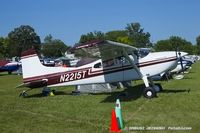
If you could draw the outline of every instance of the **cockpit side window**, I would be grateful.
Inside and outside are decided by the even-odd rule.
[[[113,64],[115,64],[113,59],[108,59],[110,60],[103,61],[103,66],[106,67],[110,67],[115,65]]]
[[[116,57],[116,58],[103,61],[103,67],[106,67],[104,68],[108,67],[119,66],[123,66],[121,65],[129,63],[127,59],[125,57],[121,56],[120,57]]]
[[[100,62],[96,64],[95,63],[94,68],[101,68],[102,66],[102,64]]]

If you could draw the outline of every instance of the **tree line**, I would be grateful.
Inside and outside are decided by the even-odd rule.
[[[151,36],[149,32],[145,32],[143,27],[142,29],[140,23],[136,22],[137,23],[133,23],[127,24],[123,30],[115,30],[109,31],[105,33],[98,31],[91,32],[81,35],[80,39],[78,43],[84,43],[93,40],[98,39],[105,40],[109,40],[123,43],[140,48],[143,47],[150,47],[154,49],[156,51],[174,51],[176,50],[188,52],[190,54],[196,54],[200,55],[200,36],[196,36],[196,44],[193,44],[185,39],[181,37],[177,36],[172,36],[167,39],[163,40],[160,40],[155,43],[151,43],[150,38]],[[8,58],[13,57],[15,56],[20,57],[22,51],[24,51],[31,48],[35,48],[35,49],[38,53],[43,55],[45,57],[59,57],[63,55],[70,47],[71,46],[66,45],[64,42],[59,39],[54,39],[51,34],[47,35],[41,43],[41,41],[40,37],[31,26],[27,25],[21,25],[21,26],[14,29],[13,31],[9,32],[7,37],[0,37],[0,58]]]
[[[32,27],[28,25],[21,25],[21,26],[16,28],[12,31],[8,33],[8,36],[4,38],[2,37],[0,37],[0,58],[7,58],[16,57],[14,56],[20,57],[22,52],[31,48],[34,48],[39,55],[43,55],[45,57],[59,57],[63,55],[69,48],[64,42],[58,39],[54,39],[50,34],[45,37],[43,42],[42,43],[39,35],[38,37],[38,35]]]
[[[141,27],[140,23],[130,23],[123,29],[125,30],[117,30],[111,31],[104,33],[100,31],[90,32],[86,34],[83,34],[80,38],[79,43],[83,43],[94,39],[104,39],[123,43],[128,44],[135,47],[141,48],[148,47],[152,48],[156,51],[184,51],[190,54],[196,54],[200,55],[200,35],[196,37],[196,44],[193,44],[185,39],[181,37],[177,36],[172,36],[167,39],[163,40],[160,40],[155,43],[153,43],[149,40],[151,36],[149,32],[145,32],[144,30],[145,29]]]

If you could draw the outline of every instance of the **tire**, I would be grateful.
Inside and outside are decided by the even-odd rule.
[[[156,93],[155,89],[151,87],[148,87],[144,89],[143,94],[144,97],[150,99],[156,97]]]
[[[161,85],[162,84],[157,83],[153,84],[160,89],[158,90],[154,89],[157,91],[155,92],[159,92],[163,91],[163,89]]]

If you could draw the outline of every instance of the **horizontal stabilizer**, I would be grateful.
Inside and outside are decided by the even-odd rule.
[[[19,85],[15,88],[27,87],[32,88],[36,88],[43,87],[47,85],[47,81],[49,80],[45,79],[41,79],[43,80],[39,80],[25,83]]]

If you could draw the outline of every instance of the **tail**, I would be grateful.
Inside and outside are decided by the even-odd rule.
[[[45,74],[45,66],[42,65],[34,49],[30,49],[26,51],[24,51],[21,55],[22,68],[23,76],[23,81],[26,82],[27,82],[32,79],[32,80],[37,77],[41,75]]]

